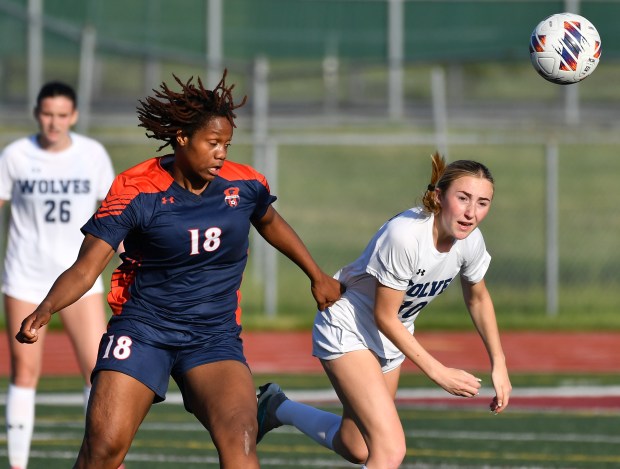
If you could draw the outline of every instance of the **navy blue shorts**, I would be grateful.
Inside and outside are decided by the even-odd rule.
[[[247,365],[240,336],[241,328],[235,330],[191,337],[185,344],[172,346],[167,343],[157,343],[147,337],[156,337],[161,332],[152,326],[142,323],[137,324],[130,320],[110,321],[107,331],[102,337],[99,347],[97,362],[92,374],[91,381],[100,370],[111,370],[121,372],[134,378],[150,388],[155,394],[154,402],[162,402],[165,398],[170,378],[174,378],[183,393],[183,375],[192,368],[202,365],[227,360],[235,360]],[[171,331],[164,331],[165,336]]]

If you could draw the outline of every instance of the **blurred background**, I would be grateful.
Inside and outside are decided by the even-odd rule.
[[[107,148],[118,172],[155,155],[159,144],[137,127],[136,104],[163,81],[174,87],[173,73],[184,81],[199,76],[208,88],[216,85],[226,67],[230,84],[234,82],[237,102],[246,94],[249,102],[238,110],[237,130],[228,158],[255,166],[266,175],[278,200],[276,207],[303,238],[320,265],[329,273],[354,260],[380,225],[393,215],[418,203],[430,177],[430,155],[437,149],[449,160],[472,158],[487,164],[496,178],[494,208],[481,227],[493,260],[487,278],[502,328],[620,329],[620,255],[616,247],[620,229],[619,186],[620,66],[620,0],[547,1],[541,0],[157,0],[0,0],[0,146],[35,130],[32,110],[36,93],[45,80],[61,79],[77,87],[81,117],[76,129],[100,140]],[[243,287],[244,325],[249,328],[307,328],[312,322],[315,309],[307,279],[293,264],[253,237],[251,256]],[[531,31],[544,17],[563,11],[579,13],[595,24],[602,39],[602,59],[593,75],[577,85],[561,86],[544,81],[531,67],[528,48]],[[458,287],[451,288],[418,319],[422,328],[460,328],[469,323]],[[0,259],[3,254],[6,226],[2,226]]]

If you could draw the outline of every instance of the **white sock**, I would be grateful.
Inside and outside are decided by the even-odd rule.
[[[328,412],[294,401],[286,400],[276,409],[276,416],[281,423],[293,426],[315,441],[328,449],[333,450],[333,439],[340,427],[342,418],[335,414]]]
[[[85,385],[83,389],[84,405],[84,409],[86,414],[91,390],[91,386],[87,386]]]
[[[13,467],[26,468],[28,463],[30,447],[32,438],[34,424],[35,410],[35,397],[36,389],[21,387],[10,384],[8,389],[6,407],[7,439],[9,466]]]

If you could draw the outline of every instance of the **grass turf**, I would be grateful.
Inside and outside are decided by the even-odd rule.
[[[561,411],[535,411],[513,408],[498,416],[491,415],[484,405],[474,408],[457,407],[443,408],[412,407],[403,405],[399,410],[407,438],[408,451],[402,468],[429,467],[478,468],[482,467],[523,468],[611,468],[620,465],[620,413],[565,409]],[[154,405],[135,438],[126,461],[128,469],[171,469],[181,467],[218,467],[217,454],[209,435],[181,405],[169,403]],[[83,410],[81,406],[38,405],[30,468],[60,469],[68,467],[72,463],[81,441],[83,429]],[[288,469],[329,467],[334,468],[354,467],[291,428],[283,428],[268,434],[258,448],[262,467]],[[514,386],[551,386],[573,384],[603,385],[620,383],[617,375],[514,375]],[[279,376],[257,375],[255,379],[257,385],[275,379],[288,389],[323,389],[328,385],[322,376],[295,375]],[[40,392],[77,392],[81,387],[79,379],[72,377],[45,378],[41,381]],[[402,387],[430,387],[430,383],[424,376],[403,375]],[[339,406],[324,406],[326,410],[339,412]],[[6,451],[0,448],[0,456],[6,457]]]

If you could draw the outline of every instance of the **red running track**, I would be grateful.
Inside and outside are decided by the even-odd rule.
[[[502,334],[502,341],[510,373],[544,373],[548,372],[565,373],[620,373],[620,333],[609,332],[591,333],[545,332],[507,332]],[[322,373],[321,366],[311,354],[311,336],[309,332],[245,332],[243,335],[247,359],[254,373]],[[416,338],[439,360],[448,366],[462,368],[471,372],[489,372],[488,358],[481,341],[475,332],[416,332]],[[43,371],[44,376],[79,374],[79,370],[67,336],[60,332],[50,332],[46,338]],[[6,333],[0,333],[0,376],[9,376],[9,357]],[[403,370],[407,372],[420,372],[414,365],[406,360]]]
[[[575,373],[620,372],[620,333],[511,332],[502,334],[502,343],[507,359],[508,367],[511,372],[548,372]],[[246,336],[246,353],[253,371],[257,373],[268,372],[296,371],[309,373],[322,371],[318,361],[311,356],[311,338],[309,332],[297,332],[293,333],[253,333]],[[440,361],[448,366],[460,368],[470,371],[489,371],[490,367],[487,355],[481,340],[475,332],[416,332],[416,337],[425,348]],[[420,372],[411,362],[406,361],[402,370],[410,372]]]

